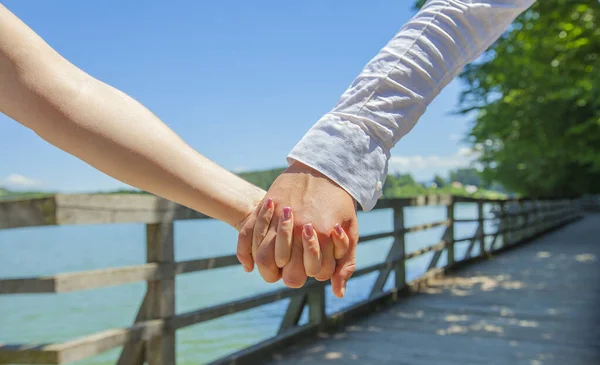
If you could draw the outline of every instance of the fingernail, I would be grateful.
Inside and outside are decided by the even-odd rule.
[[[268,209],[272,207],[273,203],[273,202],[272,198],[268,198],[270,199],[267,199],[266,204],[266,206]]]
[[[309,224],[304,225],[304,231],[305,235],[309,238],[312,238],[314,234],[314,230],[312,224],[309,223]]]
[[[288,220],[291,219],[291,208],[289,207],[284,207],[283,210],[283,216],[284,220]]]
[[[345,283],[344,285],[341,289],[341,297],[344,297],[345,295],[346,288],[345,287]]]
[[[343,232],[343,231],[340,225],[338,224],[336,224],[334,228],[335,228],[335,230],[338,235],[338,236],[342,236]]]
[[[243,265],[243,268],[245,272],[250,272],[250,268],[245,265]]]

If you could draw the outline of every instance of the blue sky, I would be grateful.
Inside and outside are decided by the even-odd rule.
[[[124,91],[148,107],[194,148],[227,169],[238,171],[284,166],[286,154],[313,124],[336,103],[337,99],[365,65],[413,14],[412,1],[371,1],[367,7],[365,1],[218,1],[51,1],[4,0],[3,4],[23,20],[63,56],[93,76]],[[117,189],[124,185],[47,143],[24,127],[0,113],[0,186],[75,192]],[[449,168],[465,164],[468,158],[463,155],[465,146],[459,140],[469,130],[469,121],[466,117],[449,115],[456,105],[460,84],[455,80],[436,99],[411,133],[398,143],[391,153],[390,172],[408,171],[421,180],[429,179],[436,173],[446,174]]]

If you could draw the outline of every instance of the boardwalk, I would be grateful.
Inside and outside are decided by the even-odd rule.
[[[216,360],[212,365],[278,364],[473,364],[600,364],[598,318],[593,315],[600,302],[597,280],[600,276],[599,216],[590,216],[581,222],[581,199],[527,199],[494,200],[444,195],[433,195],[381,200],[374,209],[390,211],[394,230],[363,235],[359,242],[366,250],[371,242],[394,237],[384,261],[361,267],[352,277],[377,274],[368,298],[329,316],[324,282],[310,281],[301,289],[280,288],[248,297],[180,313],[176,313],[176,276],[239,265],[236,254],[179,261],[175,260],[175,221],[208,218],[187,208],[151,195],[58,195],[38,199],[0,203],[0,229],[54,225],[129,223],[145,224],[147,262],[143,264],[61,273],[47,276],[0,278],[0,295],[29,294],[59,295],[66,292],[81,291],[145,281],[146,289],[132,326],[113,328],[60,342],[46,343],[0,343],[0,364],[68,364],[120,348],[117,365],[173,365],[177,363],[176,335],[178,330],[280,301],[289,300],[276,335]],[[447,213],[441,220],[408,226],[405,214],[408,209],[435,205]],[[438,228],[444,227],[439,239],[407,252],[406,235]],[[406,283],[406,260],[430,256],[426,272]],[[469,224],[477,226],[472,237],[455,236],[455,225]],[[477,215],[455,217],[457,203],[471,207]],[[386,305],[417,290],[421,291],[392,307]],[[317,335],[320,330],[343,327],[343,332]],[[467,248],[467,260],[455,250],[457,243]],[[391,276],[394,286],[388,290],[384,285]],[[307,323],[299,323],[303,312],[308,314]],[[536,237],[542,241],[521,246]],[[501,252],[493,261],[486,258]],[[385,310],[371,315],[377,308]],[[496,214],[486,213],[491,208]]]
[[[466,364],[589,365],[600,365],[600,215],[592,215],[538,240],[498,255],[492,260],[474,264],[448,277],[437,280],[420,294],[408,298],[348,325],[342,331],[320,334],[318,338],[305,341],[274,355],[271,364],[367,364],[462,365]]]

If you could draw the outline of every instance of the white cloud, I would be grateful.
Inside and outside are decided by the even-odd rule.
[[[236,166],[238,167],[234,167],[231,171],[234,173],[240,173],[249,171],[249,168],[246,166]]]
[[[20,188],[27,188],[38,187],[44,184],[40,181],[18,174],[11,174],[3,180],[2,183],[9,186]]]
[[[446,175],[448,171],[453,169],[470,166],[478,156],[478,152],[466,147],[461,147],[455,154],[447,156],[432,155],[426,156],[417,155],[411,156],[391,156],[389,163],[389,173],[393,174],[398,173],[412,173],[418,179],[427,179],[432,178],[434,174]]]

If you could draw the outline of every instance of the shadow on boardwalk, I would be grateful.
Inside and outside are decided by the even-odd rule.
[[[350,324],[340,331],[320,334],[317,339],[307,340],[274,355],[271,364],[375,364],[380,365],[397,364],[432,365],[437,364],[462,365],[466,364],[589,365],[600,365],[600,214],[595,214],[528,244],[501,254],[488,261],[477,263],[437,281],[417,295],[384,308],[380,311]]]

